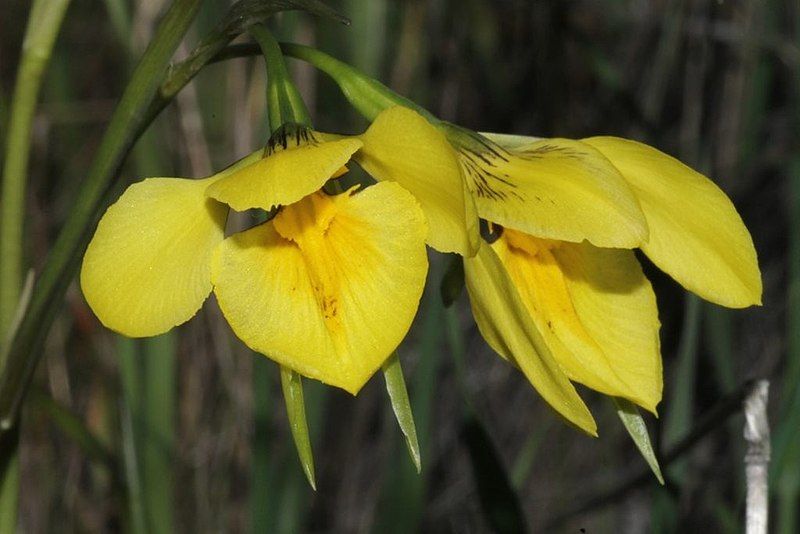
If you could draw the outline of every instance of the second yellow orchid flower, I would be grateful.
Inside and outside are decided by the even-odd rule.
[[[562,139],[536,139],[469,132],[445,125],[485,224],[483,250],[474,258],[465,260],[466,279],[477,324],[492,348],[518,365],[547,400],[566,418],[593,435],[597,429],[573,389],[549,375],[530,371],[531,362],[554,361],[566,377],[603,393],[627,399],[654,413],[662,395],[662,380],[658,312],[654,293],[631,249],[640,248],[658,266],[686,288],[713,303],[738,308],[761,303],[761,280],[752,240],[730,200],[711,181],[685,165],[647,145],[619,138],[601,137],[577,141]],[[509,322],[509,309],[524,316]],[[571,397],[572,403],[557,402],[558,395]],[[498,283],[509,287],[498,293]],[[486,291],[495,291],[495,298],[489,298]]]

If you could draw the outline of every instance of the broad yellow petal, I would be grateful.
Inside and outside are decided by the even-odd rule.
[[[485,340],[498,354],[517,365],[540,394],[559,414],[590,435],[597,435],[596,424],[590,412],[577,393],[559,364],[555,360],[542,335],[532,320],[516,288],[499,258],[490,245],[483,245],[475,257],[464,260],[466,283],[474,316],[479,329]]]
[[[443,134],[417,113],[405,107],[393,107],[381,113],[361,137],[365,145],[354,157],[377,181],[396,181],[417,198],[428,220],[427,244],[442,252],[455,252],[465,256],[472,256],[479,246],[478,218],[474,203],[465,188],[455,153]]]
[[[574,309],[585,330],[609,358],[616,374],[634,390],[632,395],[621,395],[654,413],[662,396],[663,380],[659,333],[660,324],[656,299],[650,283],[645,276],[633,251],[598,248],[586,243],[576,244],[565,243],[553,250],[553,254],[562,269]]]
[[[342,388],[355,394],[390,355],[404,337],[415,315],[427,272],[427,259],[424,242],[426,231],[424,217],[414,198],[397,184],[386,183],[332,197],[317,193],[283,209],[274,220],[226,239],[215,256],[213,275],[216,296],[224,314],[237,336],[253,349],[302,374]]]
[[[211,291],[210,258],[217,245],[222,241],[227,210],[225,206],[205,197],[204,190],[216,177],[202,180],[193,180],[173,178],[150,178],[130,186],[115,204],[110,206],[102,218],[84,256],[80,279],[82,289],[88,303],[103,324],[113,330],[131,337],[153,336],[162,333],[192,317]]]
[[[659,350],[657,309],[654,294],[631,250],[601,249],[586,243],[580,244],[544,240],[506,229],[500,238],[492,245],[515,285],[525,306],[555,358],[570,378],[604,394],[626,398],[653,412],[661,397],[662,380]]]
[[[494,136],[498,143],[479,134],[448,126],[448,137],[459,152],[459,158],[467,183],[475,198],[479,214],[483,218],[538,237],[574,242],[588,241],[601,247],[632,248],[639,246],[648,236],[647,224],[633,192],[616,168],[599,151],[581,142],[567,139],[545,139],[522,144],[516,137]]]
[[[320,189],[330,178],[340,175],[345,165],[363,143],[355,138],[344,138],[328,141],[318,140],[315,132],[299,129],[297,135],[289,135],[280,130],[271,140],[265,157],[215,182],[208,187],[207,195],[239,211],[255,208],[269,210],[276,206],[291,204]]]
[[[707,300],[728,307],[739,308],[761,303],[762,283],[755,250],[749,233],[728,197],[710,180],[677,160],[651,147],[634,141],[611,137],[596,137],[585,140],[609,158],[632,186],[646,216],[650,229],[650,239],[640,247],[656,265],[689,290]]]

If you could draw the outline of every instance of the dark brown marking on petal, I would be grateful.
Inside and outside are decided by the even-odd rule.
[[[268,156],[280,150],[284,150],[307,144],[316,145],[320,143],[313,134],[310,129],[302,125],[291,123],[286,123],[274,132],[270,138],[264,150],[264,157]]]
[[[468,151],[461,151],[459,160],[464,171],[473,186],[474,191],[479,197],[499,201],[507,200],[510,196],[524,201],[522,194],[517,189],[517,184],[510,180],[509,174],[503,174],[506,178],[501,177],[498,173],[491,171],[488,167],[495,167],[495,163],[484,157]]]

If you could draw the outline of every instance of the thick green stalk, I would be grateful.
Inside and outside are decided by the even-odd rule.
[[[161,336],[143,340],[140,356],[143,360],[144,371],[142,378],[144,393],[140,409],[142,435],[139,443],[144,507],[151,533],[168,533],[173,531],[173,478],[175,427],[176,385],[176,337],[173,331]]]
[[[85,180],[80,187],[69,215],[36,284],[29,308],[10,346],[6,368],[0,380],[0,426],[5,429],[13,425],[16,415],[41,353],[38,349],[57,311],[57,305],[74,273],[91,231],[92,224],[102,204],[103,198],[125,157],[147,124],[147,110],[166,72],[169,61],[188,28],[201,4],[201,0],[175,0],[165,15],[134,73],[114,112]]]
[[[11,107],[3,164],[2,185],[2,209],[0,213],[0,346],[5,345],[5,340],[17,307],[21,291],[23,263],[23,238],[25,203],[32,124],[43,76],[52,54],[53,47],[70,0],[35,0],[32,6],[24,38]],[[0,451],[4,457],[0,469],[0,534],[16,532],[19,491],[19,461],[17,450],[19,433],[16,429],[0,439]],[[5,354],[0,350],[0,370],[5,367]]]
[[[53,47],[70,0],[35,0],[32,6],[25,35],[12,103],[4,161],[2,196],[3,209],[0,213],[0,290],[0,338],[4,337],[16,308],[21,287],[23,263],[23,237],[25,196],[31,140],[31,129],[43,75],[51,57]]]
[[[144,493],[140,465],[139,442],[141,434],[141,421],[138,415],[141,411],[143,391],[141,361],[136,340],[120,336],[117,340],[117,357],[119,362],[123,401],[121,405],[121,430],[122,452],[128,508],[127,527],[132,534],[144,534],[148,532],[144,501]]]

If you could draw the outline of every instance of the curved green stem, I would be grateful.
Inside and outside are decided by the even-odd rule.
[[[59,302],[79,263],[80,255],[86,244],[95,218],[112,181],[125,157],[146,125],[147,110],[163,78],[170,59],[187,30],[201,4],[201,0],[175,0],[161,22],[153,39],[142,57],[114,113],[85,180],[81,185],[69,215],[35,286],[29,309],[10,345],[6,367],[0,380],[0,427],[7,429],[13,425],[19,407],[41,353],[37,348],[41,347],[44,335],[57,312]]]
[[[3,208],[0,212],[0,346],[4,345],[20,299],[23,267],[23,238],[25,203],[32,125],[43,76],[52,54],[54,44],[70,0],[36,0],[32,6],[25,34],[12,102],[2,178],[2,198]],[[3,459],[0,469],[0,533],[12,533],[16,531],[19,488],[18,427],[14,432],[6,434],[0,442]],[[5,356],[0,350],[0,370],[5,367]]]
[[[396,93],[384,85],[353,67],[313,47],[291,43],[280,43],[281,48],[284,54],[307,62],[330,76],[338,84],[344,95],[353,106],[368,120],[373,121],[381,111],[394,106],[403,106],[415,110],[432,123],[436,124],[440,121],[428,111],[412,101]]]
[[[336,14],[318,0],[241,0],[232,6],[226,19],[193,52],[187,60],[169,68],[169,61],[200,6],[202,0],[175,0],[161,21],[154,37],[136,68],[114,113],[71,211],[36,283],[30,306],[9,346],[0,348],[8,363],[0,379],[0,430],[7,430],[12,426],[24,395],[40,357],[39,348],[58,310],[58,305],[80,262],[80,256],[86,245],[94,222],[120,166],[139,137],[179,91],[234,38],[250,25],[259,23],[278,12],[288,10],[301,10],[347,23],[347,19]]]
[[[21,287],[23,263],[22,245],[23,237],[25,196],[33,119],[44,72],[51,58],[53,46],[70,0],[36,0],[32,7],[24,39],[12,103],[4,161],[2,194],[3,208],[0,212],[0,289],[0,339],[5,335],[17,306]]]

